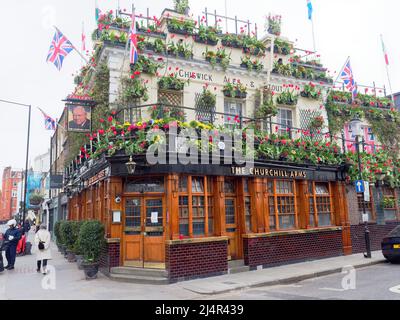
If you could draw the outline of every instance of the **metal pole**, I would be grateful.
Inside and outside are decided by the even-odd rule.
[[[314,23],[313,18],[311,19],[312,25],[312,29],[313,43],[313,47],[315,53],[316,51],[316,45],[315,38]]]
[[[366,248],[367,254],[363,254],[365,258],[372,258],[371,250],[370,237],[370,232],[368,226],[368,221],[365,221],[365,236]],[[360,181],[363,181],[362,174],[361,158],[360,149],[359,151],[360,145],[359,137],[357,134],[356,139],[356,146],[358,158],[359,178]],[[366,215],[365,198],[365,189],[362,195],[362,205],[363,213],[364,217]]]
[[[27,140],[26,162],[25,171],[24,191],[24,197],[23,216],[23,221],[25,221],[26,207],[27,188],[28,172],[28,167],[29,151],[30,137],[30,133],[31,113],[31,105],[29,105],[28,127]]]

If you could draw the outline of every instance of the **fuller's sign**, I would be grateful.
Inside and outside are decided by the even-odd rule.
[[[241,176],[250,176],[269,177],[276,178],[299,179],[307,179],[307,171],[288,170],[278,169],[262,168],[250,167],[252,168],[240,167],[232,167],[230,172],[234,175]]]

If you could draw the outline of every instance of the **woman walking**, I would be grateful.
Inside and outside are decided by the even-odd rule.
[[[41,226],[40,224],[40,230],[36,233],[35,238],[35,246],[37,261],[37,272],[41,272],[42,260],[43,262],[43,266],[42,273],[45,274],[47,273],[47,263],[51,258],[51,254],[50,247],[51,237],[50,233],[47,229],[46,225],[42,224]]]

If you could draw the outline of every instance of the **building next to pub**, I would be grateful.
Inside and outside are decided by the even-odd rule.
[[[349,254],[353,252],[352,228],[360,225],[359,213],[348,200],[346,184],[352,178],[351,161],[346,161],[346,137],[329,133],[334,97],[329,92],[334,83],[317,59],[301,57],[292,42],[280,37],[274,18],[270,17],[270,32],[259,40],[251,31],[254,27],[247,21],[240,32],[224,34],[218,28],[219,16],[208,15],[197,21],[173,10],[165,9],[159,19],[136,14],[139,39],[139,61],[131,67],[125,47],[130,20],[120,13],[116,19],[109,12],[101,17],[99,29],[94,33],[96,50],[93,58],[98,69],[107,70],[105,80],[86,67],[79,76],[78,95],[99,87],[99,80],[107,84],[106,93],[109,112],[98,118],[98,125],[72,162],[67,164],[64,174],[65,190],[69,197],[68,220],[98,219],[106,226],[107,246],[103,252],[102,268],[107,275],[120,267],[166,269],[170,281],[228,273],[229,261],[241,261],[252,269],[259,267]],[[205,142],[195,144],[199,149],[209,146],[214,155],[224,155],[221,159],[211,163],[200,161],[189,164],[173,164],[170,160],[188,153],[188,149],[181,149],[179,133],[189,128],[196,130],[207,129],[209,134]],[[221,132],[229,133],[238,128],[244,141],[248,129],[255,130],[255,162],[249,167],[232,160],[232,153],[225,150],[230,141],[217,140]],[[146,150],[164,143],[168,146],[166,163],[148,164]],[[148,132],[161,129],[164,133],[148,138]],[[97,104],[91,113],[96,114]]]

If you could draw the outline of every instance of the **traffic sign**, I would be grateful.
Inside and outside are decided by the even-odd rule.
[[[360,180],[358,182],[357,180],[355,184],[356,188],[356,192],[359,193],[364,193],[365,191],[364,185],[364,181]]]

